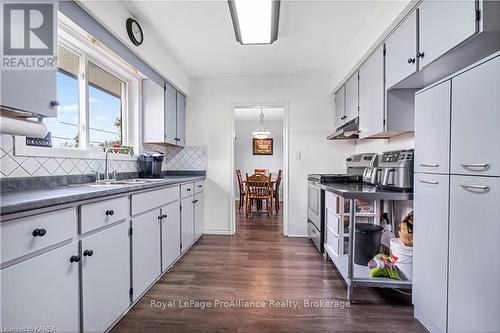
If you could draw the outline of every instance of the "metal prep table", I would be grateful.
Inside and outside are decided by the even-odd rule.
[[[390,288],[411,289],[413,283],[408,280],[395,280],[383,277],[371,277],[369,267],[360,265],[354,263],[354,253],[355,231],[357,204],[357,199],[372,201],[404,201],[413,200],[413,193],[384,190],[371,185],[362,184],[326,183],[317,183],[316,185],[325,191],[331,192],[345,199],[350,199],[348,243],[348,253],[340,256],[333,255],[325,251],[326,258],[330,258],[337,268],[345,281],[347,285],[347,300],[351,303],[353,296],[353,288],[356,286],[361,286],[385,288]]]

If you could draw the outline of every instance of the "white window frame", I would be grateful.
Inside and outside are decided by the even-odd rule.
[[[51,157],[62,158],[80,158],[101,159],[105,158],[105,154],[102,150],[88,149],[89,130],[87,132],[88,102],[87,65],[89,61],[106,71],[115,76],[124,83],[124,90],[122,96],[122,144],[132,146],[136,155],[132,156],[125,154],[109,154],[109,159],[122,160],[136,160],[141,147],[141,142],[139,134],[141,107],[141,83],[146,77],[102,44],[63,15],[59,14],[59,44],[80,55],[79,92],[79,122],[80,148],[55,148],[27,146],[25,136],[14,136],[14,156],[23,156]]]

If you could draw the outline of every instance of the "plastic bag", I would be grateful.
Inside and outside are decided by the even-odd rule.
[[[385,254],[379,253],[372,258],[368,263],[368,267],[370,268],[370,275],[373,277],[386,277],[397,280],[401,280],[401,279],[394,265],[398,258],[394,256],[390,256]]]

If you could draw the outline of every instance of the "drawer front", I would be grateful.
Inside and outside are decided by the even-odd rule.
[[[199,182],[195,182],[194,185],[195,189],[195,193],[199,193],[204,191],[204,181],[197,181]]]
[[[85,233],[92,230],[99,228],[124,219],[128,216],[129,208],[129,202],[127,197],[119,197],[121,198],[112,199],[81,206],[81,233]]]
[[[151,191],[138,194],[132,195],[131,200],[131,207],[132,215],[136,215],[143,212],[166,205],[174,201],[179,200],[179,186],[170,187]]]
[[[327,228],[327,244],[334,253],[336,256],[342,255],[341,248],[340,249],[341,244],[340,237],[334,234],[333,230],[329,228]]]
[[[325,205],[326,209],[333,211],[331,212],[336,212],[337,210],[337,196],[331,192],[325,191]]]
[[[186,198],[184,197],[192,196],[194,193],[194,184],[192,183],[188,183],[190,184],[185,184],[180,187],[181,198]]]
[[[340,235],[340,228],[339,217],[332,211],[328,209],[326,211],[326,220],[327,228],[331,229],[336,235]]]
[[[77,217],[76,208],[70,208],[57,211],[5,222],[0,224],[1,248],[1,263],[3,263],[19,257],[58,243],[72,238],[77,232]]]

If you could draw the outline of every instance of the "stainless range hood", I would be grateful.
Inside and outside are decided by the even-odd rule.
[[[328,140],[339,140],[354,139],[358,139],[359,137],[359,117],[357,117],[352,120],[338,128],[336,132],[327,137]]]

